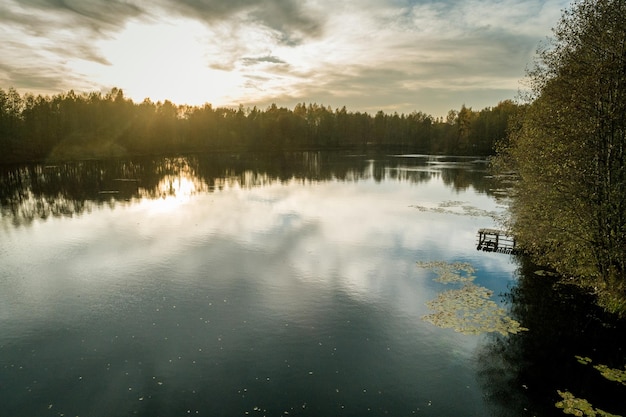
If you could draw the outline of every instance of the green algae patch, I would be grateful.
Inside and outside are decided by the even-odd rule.
[[[429,212],[443,214],[449,214],[474,217],[490,217],[498,220],[502,220],[502,214],[498,212],[481,209],[461,201],[456,201],[452,200],[450,201],[444,201],[435,206],[415,205],[409,206],[423,212]]]
[[[556,408],[562,409],[564,413],[576,416],[601,417],[621,417],[621,416],[609,413],[600,409],[595,408],[585,399],[575,397],[573,394],[567,391],[562,391],[556,390],[561,397],[563,399],[555,404]]]
[[[611,368],[606,365],[602,364],[592,366],[606,379],[615,382],[619,383],[626,386],[626,367],[622,369]],[[577,356],[574,356],[578,362],[584,365],[588,365],[592,364],[592,359],[588,357]]]
[[[626,386],[626,368],[622,370],[620,369],[609,368],[608,366],[604,365],[595,365],[594,368],[600,372],[603,377],[611,381],[617,382],[621,384]]]
[[[493,332],[497,332],[503,335],[514,334],[527,329],[521,327],[519,323],[508,316],[506,311],[490,299],[492,292],[485,288],[472,284],[468,284],[459,289],[443,291],[436,299],[427,302],[427,306],[435,312],[422,317],[425,321],[442,328],[451,328],[458,332],[465,334],[477,334]]]
[[[449,263],[441,261],[431,261],[429,262],[417,262],[417,266],[426,269],[432,270],[436,275],[435,281],[443,284],[456,283],[472,283],[476,277],[474,276],[475,270],[471,264],[467,263]]]
[[[527,329],[521,326],[520,323],[508,316],[507,312],[491,299],[493,292],[487,288],[474,284],[475,270],[471,264],[465,263],[449,263],[437,261],[433,262],[418,262],[417,265],[422,268],[431,269],[436,275],[435,281],[445,284],[453,284],[460,285],[460,288],[446,290],[439,294],[437,298],[426,303],[433,313],[423,316],[422,319],[438,327],[449,328],[464,334],[478,334],[495,332],[505,335],[518,333]]]
[[[568,391],[563,391],[557,390],[557,392],[562,399],[555,404],[557,408],[562,409],[564,413],[577,416],[602,417],[622,417],[619,415],[615,415],[597,408],[594,408],[588,400],[582,398],[578,398]],[[622,370],[608,367],[607,365],[599,364],[593,366],[602,376],[608,380],[620,383],[626,386],[626,368]],[[592,365],[592,358],[575,355],[577,362],[585,366]]]

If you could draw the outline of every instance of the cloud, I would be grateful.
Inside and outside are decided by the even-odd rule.
[[[292,0],[159,0],[149,3],[137,1],[109,0],[16,0],[10,0],[0,7],[2,14],[2,21],[19,25],[30,33],[39,35],[50,34],[48,30],[63,28],[70,26],[74,29],[104,33],[120,29],[130,20],[136,18],[154,19],[164,15],[177,15],[194,20],[199,20],[209,24],[218,21],[232,19],[235,15],[244,23],[255,23],[280,32],[285,40],[292,40],[304,35],[317,35],[322,27],[315,17],[315,13],[305,8],[303,2]]]
[[[263,105],[276,102],[282,105],[305,101],[314,101],[338,107],[346,105],[352,110],[381,109],[402,112],[422,110],[437,116],[463,104],[480,109],[516,95],[519,84],[539,42],[549,34],[569,0],[367,0],[338,2],[327,0],[157,0],[147,3],[136,0],[7,0],[0,4],[0,52],[4,58],[0,70],[0,84],[38,93],[44,85],[48,93],[71,89],[91,89],[119,86],[132,95],[134,86],[122,75],[129,69],[146,67],[134,51],[120,52],[130,40],[134,48],[162,49],[161,61],[168,61],[168,54],[193,56],[194,73],[202,84],[209,77],[216,80],[214,86],[201,86],[200,91],[230,90],[204,99],[219,105]],[[175,81],[173,65],[170,70],[156,72],[155,85]],[[176,35],[177,43],[152,35],[163,28]],[[103,67],[121,68],[106,72]],[[228,77],[228,83],[219,81],[220,77]],[[173,85],[167,91],[182,90]],[[170,30],[175,25],[179,32]],[[147,88],[139,89],[144,95]]]
[[[70,74],[69,60],[82,60],[104,65],[112,65],[98,49],[98,41],[110,39],[132,22],[157,22],[165,16],[177,16],[201,22],[217,32],[226,49],[217,51],[215,61],[207,64],[216,68],[233,69],[233,60],[229,56],[239,57],[247,49],[239,42],[246,42],[241,36],[234,36],[235,42],[228,42],[234,32],[243,33],[248,26],[254,25],[271,32],[273,41],[294,46],[306,36],[315,36],[320,33],[321,25],[311,16],[315,14],[303,8],[303,3],[290,0],[246,0],[234,2],[229,0],[160,0],[147,5],[142,2],[111,0],[22,0],[18,2],[9,0],[0,5],[0,24],[4,27],[0,32],[3,59],[6,63],[0,70],[0,83],[21,86],[49,86],[49,90],[54,90],[61,86],[66,89],[91,85],[88,74],[84,74],[84,80],[80,83],[81,74],[69,78],[53,79],[58,74]]]
[[[186,18],[202,20],[210,25],[217,21],[228,19],[238,20],[242,25],[254,24],[269,28],[277,33],[281,43],[296,45],[301,42],[303,38],[319,35],[323,26],[314,12],[306,7],[306,2],[294,0],[242,0],[238,1],[226,0],[161,0],[161,7]]]
[[[76,89],[89,88],[90,84],[81,75],[67,69],[65,62],[73,56],[92,60],[96,62],[105,63],[105,59],[80,42],[69,40],[63,43],[57,42],[50,42],[41,48],[33,48],[33,43],[16,37],[12,40],[2,41],[2,53],[3,59],[0,63],[0,87],[12,86],[16,87],[27,86],[28,92],[57,93],[72,88]],[[67,52],[66,48],[72,50]]]
[[[18,24],[31,33],[41,35],[52,29],[63,29],[69,26],[75,29],[86,29],[96,32],[110,31],[122,27],[128,19],[145,14],[145,10],[129,2],[117,0],[20,0],[19,2],[11,1],[2,6],[3,15],[7,16],[2,20]]]
[[[278,64],[285,64],[286,62],[275,56],[267,55],[266,56],[256,57],[246,57],[242,58],[243,63],[246,65],[252,65],[261,63]]]
[[[110,64],[107,60],[93,45],[99,39],[120,29],[128,19],[141,14],[141,9],[121,1],[23,0],[19,2],[10,1],[0,4],[0,39],[4,65],[0,66],[0,83],[50,93],[55,93],[72,88],[76,89],[89,88],[92,84],[86,79],[88,75],[77,73],[67,66],[69,60],[83,60],[106,65]]]
[[[300,53],[308,58],[301,65],[286,58],[293,75],[309,81],[291,89],[299,94],[289,94],[280,98],[297,102],[303,100],[327,102],[330,97],[333,102],[370,110],[378,109],[403,111],[424,110],[440,115],[465,103],[476,108],[494,105],[503,99],[514,98],[527,63],[531,60],[538,42],[548,34],[550,25],[557,21],[564,2],[552,1],[506,1],[476,1],[366,2],[362,3],[344,2],[327,16],[325,33],[329,35],[301,46]]]

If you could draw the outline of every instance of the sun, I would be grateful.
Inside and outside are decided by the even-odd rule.
[[[125,26],[124,30],[116,34],[114,38],[101,41],[99,50],[107,65],[97,65],[97,70],[92,62],[91,68],[82,68],[87,72],[97,72],[97,77],[101,83],[122,88],[127,96],[139,103],[148,97],[154,102],[168,100],[178,104],[200,105],[205,103],[218,104],[231,104],[244,94],[242,77],[236,72],[217,69],[209,67],[212,57],[208,56],[212,38],[206,27],[196,21],[184,19],[173,19],[167,22],[152,22],[132,21]],[[90,65],[83,61],[83,66]]]

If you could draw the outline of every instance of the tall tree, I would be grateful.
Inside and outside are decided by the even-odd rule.
[[[554,38],[550,45],[539,52],[535,67],[529,73],[530,103],[510,138],[509,155],[516,164],[520,177],[512,210],[513,228],[521,244],[541,261],[554,267],[563,274],[574,277],[598,290],[602,302],[611,309],[626,311],[626,155],[624,151],[626,140],[626,0],[579,0],[564,12],[554,32]]]

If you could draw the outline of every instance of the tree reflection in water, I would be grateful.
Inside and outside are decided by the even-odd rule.
[[[578,398],[587,400],[594,408],[622,416],[626,416],[626,386],[603,377],[596,369],[579,361],[580,357],[591,358],[595,364],[603,364],[611,368],[623,369],[626,364],[626,323],[604,312],[593,303],[593,297],[575,286],[559,282],[557,278],[546,274],[536,275],[537,268],[524,258],[520,258],[519,281],[506,296],[511,304],[511,315],[530,331],[507,337],[492,334],[479,353],[481,368],[480,374],[487,400],[494,406],[496,416],[564,416],[563,410],[556,408],[555,404],[563,399],[558,391],[569,392]]]
[[[142,199],[176,199],[202,192],[216,192],[233,186],[248,188],[292,180],[303,181],[323,181],[330,180],[355,181],[372,178],[378,182],[387,178],[418,183],[440,176],[445,184],[457,190],[472,187],[481,192],[490,193],[485,178],[486,164],[474,158],[411,155],[405,156],[375,155],[372,160],[363,156],[334,152],[282,152],[277,153],[205,154],[171,157],[154,157],[66,162],[51,164],[0,165],[0,216],[16,225],[29,225],[33,220],[53,217],[78,215],[103,205],[130,204]]]

